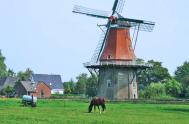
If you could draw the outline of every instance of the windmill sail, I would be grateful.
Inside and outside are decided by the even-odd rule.
[[[115,0],[112,10],[112,15],[114,15],[116,11],[119,0]]]
[[[98,10],[85,7],[81,6],[75,5],[72,12],[82,14],[93,17],[104,18],[106,19],[107,17],[108,19],[109,13],[110,12]]]
[[[119,18],[117,22],[117,25],[120,27],[125,28],[129,28],[136,29],[142,31],[149,31],[149,32],[153,31],[153,29],[155,25],[155,23],[153,22],[141,20],[132,19],[126,18]],[[135,28],[138,27],[140,28]]]
[[[91,9],[86,7],[75,5],[73,11],[71,12],[82,14],[89,16],[94,17],[105,19],[108,19],[108,23],[105,25],[104,30],[101,35],[100,40],[91,59],[91,64],[96,64],[98,63],[104,48],[105,47],[107,38],[111,29],[111,27],[117,28],[121,28],[128,29],[126,28],[137,30],[137,35],[135,36],[138,36],[138,31],[147,31],[151,32],[153,29],[156,23],[147,21],[134,19],[125,18],[119,14],[123,11],[124,3],[125,5],[125,0],[115,0],[112,10],[112,14],[113,15],[109,16],[109,12],[105,11],[95,10],[97,9]],[[136,42],[135,43],[136,45]]]
[[[93,55],[90,62],[92,64],[96,64],[98,61],[98,57],[100,53],[100,50],[103,45],[104,40],[105,36],[105,31],[106,33],[107,29],[105,26],[103,29],[104,32],[102,32],[98,43]]]
[[[117,13],[122,13],[125,3],[125,0],[119,0],[116,10]]]

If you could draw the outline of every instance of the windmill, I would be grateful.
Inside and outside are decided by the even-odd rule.
[[[98,96],[102,96],[111,99],[125,99],[130,98],[128,99],[138,98],[136,75],[137,69],[144,69],[148,66],[143,63],[139,63],[136,61],[136,57],[134,53],[138,36],[139,31],[146,31],[151,32],[156,24],[153,22],[128,18],[126,18],[121,15],[125,2],[125,0],[115,0],[113,5],[111,14],[109,15],[107,11],[102,11],[85,7],[79,6],[78,5],[74,6],[73,12],[76,13],[83,14],[89,16],[103,19],[107,19],[107,24],[103,25],[98,25],[102,31],[102,36],[92,57],[91,62],[85,63],[85,67],[93,74],[95,73],[98,77]],[[130,34],[130,30],[133,30],[133,37],[131,38]]]

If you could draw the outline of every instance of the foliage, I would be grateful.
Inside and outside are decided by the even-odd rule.
[[[145,88],[143,92],[142,90],[141,97],[149,99],[154,99],[166,96],[165,88],[164,84],[159,82],[160,83],[152,83]]]
[[[86,73],[84,73],[80,74],[77,78],[77,80],[78,80],[75,87],[75,92],[78,94],[84,94],[88,96],[88,97],[92,97],[96,96],[97,92],[97,77],[95,75],[91,75],[89,78]]]
[[[27,68],[24,72],[20,71],[19,73],[18,71],[17,77],[20,79],[18,80],[24,81],[28,80],[31,75],[32,73],[33,75],[33,71],[29,68]]]
[[[189,85],[186,89],[186,97],[189,98]]]
[[[16,77],[16,74],[12,69],[8,69],[7,74],[8,77]]]
[[[92,97],[96,96],[97,92],[97,77],[95,75],[91,75],[89,78],[86,73],[84,73],[80,74],[77,78],[76,76],[77,81],[75,84],[74,81],[72,79],[68,82],[64,82],[64,88],[65,94],[84,94],[88,96],[88,97]]]
[[[6,95],[8,97],[12,96],[13,94],[14,96],[14,88],[10,86],[9,86],[5,87],[5,88],[1,90],[1,95]]]
[[[143,59],[139,58],[138,59],[137,57],[136,62],[140,64],[145,64],[145,61]]]
[[[178,69],[175,71],[175,79],[182,84],[183,89],[182,94],[185,94],[187,89],[186,89],[189,85],[189,62],[184,62],[184,64],[176,68]]]
[[[93,97],[97,95],[97,81],[98,83],[97,78],[95,75],[91,75],[88,79],[87,81],[86,88],[86,95],[90,96],[88,97]]]
[[[76,76],[77,81],[76,85],[75,90],[77,94],[85,94],[86,92],[86,88],[87,80],[88,78],[86,73],[84,73],[80,74],[77,78]]]
[[[7,72],[6,67],[7,69],[5,62],[5,58],[2,54],[1,49],[0,51],[0,78],[6,77]]]
[[[174,79],[169,79],[171,80],[167,80],[165,84],[165,89],[167,94],[173,96],[174,97],[178,97],[181,92],[181,84],[177,81]]]
[[[64,82],[63,86],[64,84],[64,93],[67,94],[73,94],[75,91],[74,92],[75,88],[75,84],[73,80],[72,78],[69,82]]]
[[[34,110],[30,107],[24,107],[20,106],[21,104],[21,99],[0,99],[0,110],[1,108],[0,115],[1,116],[0,123],[3,124],[188,124],[189,120],[189,105],[165,104],[129,104],[124,102],[116,103],[107,103],[107,110],[105,113],[99,114],[98,109],[97,111],[89,114],[87,112],[86,114],[89,103],[80,101],[60,100],[42,100],[38,99],[37,106]]]
[[[161,62],[156,61],[152,60],[150,60],[146,63],[148,64],[152,66],[153,67],[147,68],[149,69],[143,70],[138,72],[138,82],[141,83],[146,86],[153,82],[162,82],[167,79],[170,79],[171,77],[169,73],[167,68],[163,67]],[[143,60],[139,60],[142,61],[143,63]]]
[[[70,82],[64,82],[63,86],[64,84],[64,94],[70,94],[71,93],[71,89],[69,85]]]
[[[1,88],[0,92],[0,96],[5,96],[6,94],[3,88],[2,90]]]

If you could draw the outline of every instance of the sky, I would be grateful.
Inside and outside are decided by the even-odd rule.
[[[67,81],[77,76],[81,73],[87,73],[88,72],[86,68],[84,68],[83,63],[88,62],[92,56],[100,37],[101,31],[97,26],[97,24],[106,24],[107,20],[89,17],[84,15],[73,14],[72,11],[74,5],[80,5],[100,10],[111,11],[114,0],[37,0],[0,0],[0,48],[3,54],[6,58],[6,64],[8,68],[12,69],[16,72],[30,68],[37,74],[60,74],[63,81]],[[184,61],[189,61],[189,22],[189,0],[178,1],[180,0],[126,0],[126,3],[122,13],[123,17],[152,21],[156,23],[155,27],[153,32],[140,32],[136,48],[136,55],[138,58],[142,58],[146,61],[152,59],[162,62],[163,66],[169,69],[169,72],[173,75],[177,67],[183,64]]]

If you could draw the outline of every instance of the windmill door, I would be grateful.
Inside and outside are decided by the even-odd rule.
[[[111,80],[107,80],[107,86],[106,93],[106,97],[111,100],[113,99],[113,92],[114,94],[112,82]]]

